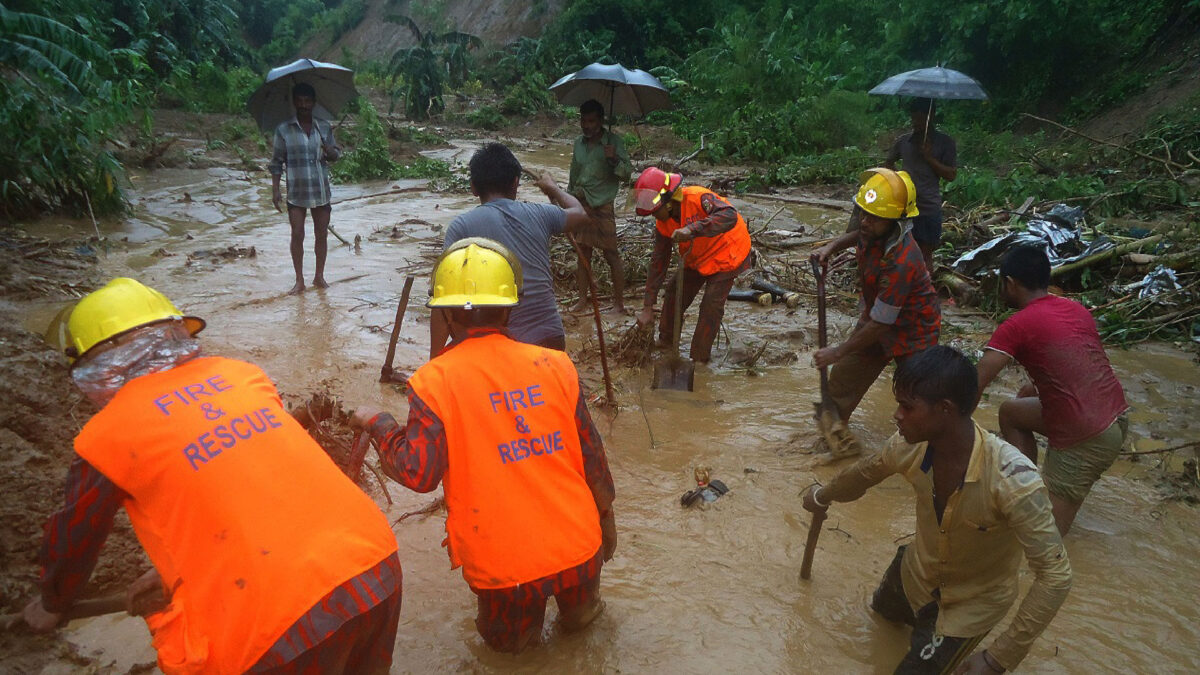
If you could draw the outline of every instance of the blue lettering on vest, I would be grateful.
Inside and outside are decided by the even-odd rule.
[[[550,455],[564,449],[562,431],[556,430],[550,433],[529,438],[523,438],[512,440],[506,443],[500,443],[497,447],[502,464],[519,461],[534,456]]]
[[[226,424],[220,424],[201,434],[192,442],[183,448],[182,453],[194,472],[221,454],[224,450],[233,448],[241,441],[247,440],[258,434],[262,434],[273,428],[280,428],[284,426],[272,409],[264,407],[251,413],[242,415],[231,420]],[[507,451],[507,446],[501,446],[502,461],[506,456],[508,461],[516,461]]]
[[[154,398],[154,404],[162,414],[167,416],[171,414],[169,407],[176,402],[180,403],[185,407],[199,401],[200,397],[209,397],[214,396],[218,393],[232,389],[231,385],[226,382],[223,375],[215,375],[200,383],[187,384],[180,388]]]

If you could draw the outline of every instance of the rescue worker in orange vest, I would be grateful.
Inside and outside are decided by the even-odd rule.
[[[642,172],[635,184],[636,213],[641,216],[654,215],[656,231],[644,297],[644,306],[637,316],[639,326],[648,326],[653,320],[653,308],[667,271],[672,243],[677,243],[683,262],[683,310],[689,307],[703,286],[704,292],[690,350],[690,359],[707,363],[723,317],[726,300],[737,276],[749,268],[751,261],[751,239],[744,219],[728,201],[711,190],[697,186],[681,186],[683,176],[651,167]],[[668,344],[673,340],[676,290],[674,283],[666,294],[659,323],[659,344]]]
[[[196,334],[206,325],[199,317],[183,316],[164,295],[132,279],[118,278],[77,302],[59,333],[70,359],[73,382],[101,408],[75,437],[76,456],[68,472],[66,504],[48,523],[42,550],[42,591],[22,613],[31,628],[47,631],[57,626],[86,583],[119,507],[124,506],[154,568],[131,586],[128,597],[131,613],[145,615],[162,672],[213,674],[255,672],[387,673],[391,663],[401,601],[401,574],[396,541],[382,512],[338,468],[283,406],[275,387],[259,367],[241,361],[203,355]]]
[[[369,406],[357,409],[350,424],[368,429],[377,445],[385,474],[417,492],[430,492],[443,482],[447,509],[446,542],[452,568],[459,568],[477,599],[476,627],[486,643],[496,651],[516,653],[539,642],[548,597],[555,596],[561,626],[568,631],[585,628],[604,609],[599,593],[600,566],[615,553],[614,488],[602,442],[590,418],[574,365],[564,352],[514,341],[505,330],[511,308],[517,304],[522,282],[520,262],[498,242],[482,238],[465,238],[448,247],[436,264],[428,306],[445,317],[454,339],[446,350],[416,371],[409,381],[407,426],[399,426],[391,415]]]

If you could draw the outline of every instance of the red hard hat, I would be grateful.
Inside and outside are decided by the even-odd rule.
[[[659,207],[663,198],[676,190],[682,182],[682,175],[665,172],[656,167],[649,167],[641,173],[634,186],[635,204],[636,213],[642,216],[649,215]]]

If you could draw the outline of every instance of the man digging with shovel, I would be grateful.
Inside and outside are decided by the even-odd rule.
[[[78,301],[61,332],[75,384],[102,409],[86,423],[74,441],[77,455],[68,472],[66,506],[49,520],[42,549],[42,593],[23,610],[26,623],[37,631],[57,627],[88,579],[119,508],[123,507],[155,568],[131,587],[131,606],[143,590],[160,590],[167,600],[145,613],[161,671],[168,673],[316,672],[327,673],[386,673],[391,663],[401,601],[401,574],[396,541],[381,511],[339,469],[283,406],[274,385],[258,367],[242,361],[202,355],[196,335],[206,325],[201,319],[182,315],[166,297],[132,279],[119,278]]]
[[[724,314],[725,304],[736,277],[750,267],[751,259],[751,239],[744,219],[728,201],[711,190],[698,186],[682,186],[682,176],[651,167],[642,172],[635,184],[636,213],[640,216],[654,215],[656,230],[642,309],[637,315],[638,326],[646,327],[653,322],[653,307],[667,272],[672,244],[678,244],[682,271],[667,294],[659,324],[659,343],[668,345],[678,330],[674,318],[691,304],[703,286],[704,292],[690,351],[692,361],[707,363]],[[676,308],[678,296],[682,296],[681,307]]]
[[[874,168],[863,173],[854,201],[862,210],[860,228],[848,232],[813,252],[812,256],[823,269],[836,252],[855,245],[862,294],[858,322],[850,338],[837,346],[820,348],[812,358],[818,368],[832,366],[828,379],[829,395],[839,412],[842,422],[848,422],[858,404],[889,362],[901,363],[910,356],[937,343],[940,324],[938,299],[920,250],[912,237],[909,219],[917,214],[915,188],[907,173],[883,168]]]

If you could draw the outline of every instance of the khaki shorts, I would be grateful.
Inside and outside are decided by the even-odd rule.
[[[1086,440],[1063,449],[1052,448],[1047,451],[1042,473],[1043,481],[1050,493],[1076,504],[1082,503],[1093,485],[1115,461],[1123,448],[1128,429],[1128,421],[1126,415],[1121,415],[1104,431]]]
[[[589,205],[581,199],[585,209],[592,218],[592,222],[589,226],[578,231],[574,234],[576,241],[581,245],[608,251],[616,251],[618,247],[614,207],[612,202],[595,207]]]

